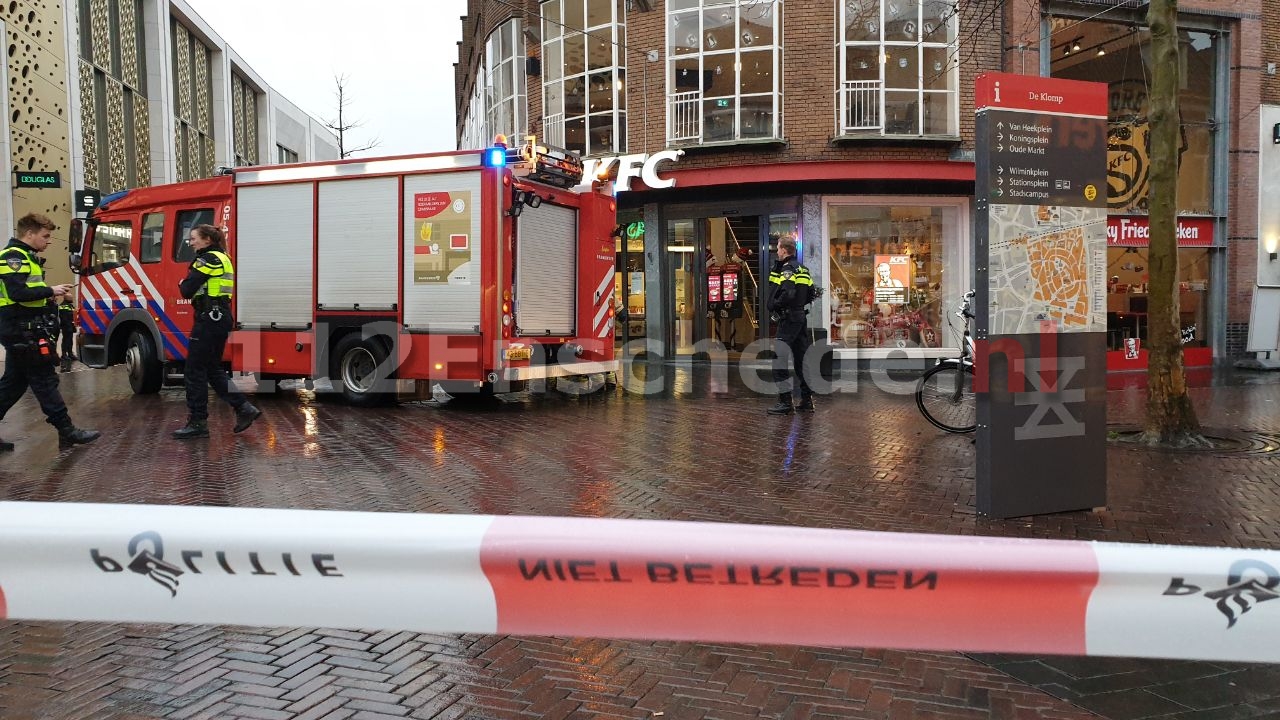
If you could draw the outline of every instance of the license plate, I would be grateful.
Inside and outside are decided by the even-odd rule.
[[[513,347],[505,349],[504,354],[505,359],[514,361],[521,360],[529,360],[532,356],[532,347]]]

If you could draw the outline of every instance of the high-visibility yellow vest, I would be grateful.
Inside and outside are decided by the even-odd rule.
[[[38,259],[24,248],[16,246],[10,246],[0,252],[0,276],[9,275],[27,274],[26,286],[30,288],[48,287],[44,279],[43,269]],[[9,297],[6,286],[0,280],[0,308],[16,305],[35,309],[44,308],[48,303],[48,297],[34,300],[18,302]]]
[[[219,251],[207,251],[220,261],[220,265],[208,264],[198,257],[193,265],[194,269],[209,276],[208,280],[195,295],[206,295],[212,298],[222,298],[231,299],[234,293],[235,276],[232,261],[226,253]]]

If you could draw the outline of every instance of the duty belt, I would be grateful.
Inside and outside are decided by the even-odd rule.
[[[221,296],[213,297],[206,295],[198,295],[193,299],[192,303],[196,310],[200,311],[204,311],[214,307],[219,307],[226,309],[230,309],[230,298]]]
[[[212,320],[216,322],[221,320],[224,314],[230,310],[230,298],[226,297],[211,297],[207,295],[201,295],[194,298],[192,303],[197,312],[205,314]]]

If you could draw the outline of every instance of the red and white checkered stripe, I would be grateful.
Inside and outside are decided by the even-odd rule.
[[[616,276],[616,269],[611,265],[598,285],[593,295],[596,311],[592,325],[596,338],[606,338],[612,333],[614,325],[614,316],[608,311],[612,306],[614,295],[614,283]]]
[[[91,307],[97,307],[97,303],[104,302],[112,308],[117,301],[127,307],[136,303],[146,308],[148,301],[154,301],[163,309],[165,305],[164,297],[157,289],[138,261],[131,256],[128,263],[122,266],[91,275],[82,275],[80,285],[81,301],[89,303]]]

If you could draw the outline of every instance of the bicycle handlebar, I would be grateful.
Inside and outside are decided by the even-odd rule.
[[[976,290],[971,290],[964,293],[962,301],[955,315],[963,319],[974,319],[976,316],[970,310],[972,300],[976,294]]]

